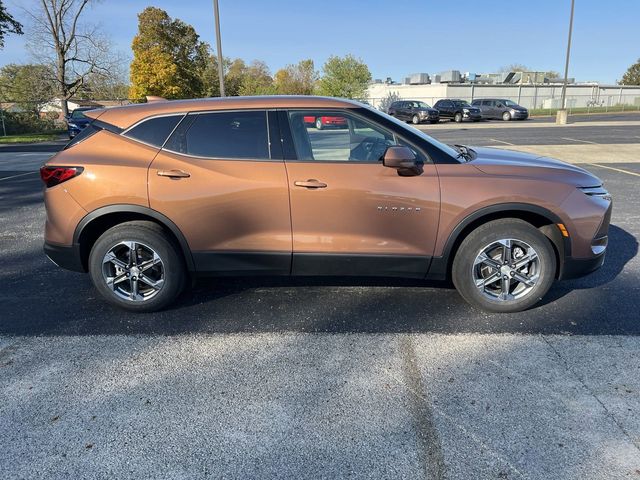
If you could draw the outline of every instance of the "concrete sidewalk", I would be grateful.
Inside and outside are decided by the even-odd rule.
[[[4,479],[111,478],[310,478],[585,479],[639,478],[640,466],[640,337],[589,336],[384,334],[320,334],[254,334],[159,336],[0,337],[0,477]]]

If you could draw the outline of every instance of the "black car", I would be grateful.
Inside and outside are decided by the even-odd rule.
[[[401,120],[410,121],[414,124],[418,124],[427,121],[430,123],[434,124],[439,122],[439,112],[424,102],[411,100],[404,100],[402,101],[395,101],[390,106],[387,113]]]
[[[92,120],[84,115],[85,111],[92,110],[95,107],[79,107],[74,110],[67,118],[67,122],[69,138],[72,139],[86,127]]]
[[[529,114],[527,109],[508,99],[478,99],[473,100],[472,105],[480,108],[483,118],[490,118],[501,119],[505,121],[509,121],[513,119],[520,119],[524,120],[528,118]]]
[[[447,118],[452,119],[456,122],[461,122],[464,120],[478,121],[482,119],[482,115],[480,109],[472,106],[466,101],[458,99],[442,99],[435,103],[434,108],[438,110],[441,118]]]

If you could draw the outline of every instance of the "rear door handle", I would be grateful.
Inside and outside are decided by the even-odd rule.
[[[159,176],[174,178],[186,178],[190,177],[190,173],[180,170],[158,170],[157,173],[158,177]]]
[[[313,189],[322,188],[326,188],[327,184],[319,181],[315,179],[310,179],[306,181],[295,181],[294,184],[295,186],[309,188]]]

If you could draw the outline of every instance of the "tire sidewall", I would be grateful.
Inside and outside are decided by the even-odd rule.
[[[418,115],[413,115],[412,119],[412,123],[415,125],[419,124],[420,122]]]
[[[505,121],[509,121],[511,120],[511,116],[509,112],[504,112],[502,115],[502,120]]]
[[[454,122],[459,123],[461,123],[463,119],[463,117],[461,113],[458,113],[454,114]]]
[[[95,287],[106,301],[112,304],[130,311],[141,312],[148,312],[160,310],[172,302],[184,288],[186,279],[184,262],[177,252],[176,247],[160,229],[160,231],[140,225],[124,224],[112,228],[103,234],[95,243],[90,253],[88,266],[91,279]],[[141,302],[131,302],[118,297],[105,283],[102,273],[102,261],[106,253],[118,243],[129,240],[139,242],[153,249],[161,258],[164,268],[164,282],[160,291],[151,299]]]
[[[514,219],[507,221],[496,221],[490,222],[480,227],[467,236],[460,246],[454,260],[452,271],[452,277],[454,284],[462,296],[471,304],[485,310],[496,312],[516,312],[528,309],[540,301],[548,291],[555,279],[556,267],[556,259],[554,250],[548,238],[533,226],[521,220]],[[530,245],[538,254],[540,269],[540,277],[533,289],[525,296],[516,300],[502,301],[489,299],[478,290],[473,280],[473,262],[482,249],[491,243],[504,238],[509,238],[522,241]]]

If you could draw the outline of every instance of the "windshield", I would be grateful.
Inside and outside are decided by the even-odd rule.
[[[453,100],[452,102],[458,107],[470,107],[469,103],[465,101],[461,100]]]
[[[383,116],[388,120],[392,122],[398,126],[414,135],[416,135],[442,150],[447,154],[455,158],[458,157],[459,152],[455,149],[446,144],[442,143],[418,129],[413,127],[402,121],[381,111],[371,108],[367,108],[371,111]]]
[[[78,109],[74,110],[71,116],[71,118],[76,119],[82,119],[87,118],[82,110],[76,110]]]
[[[510,100],[504,100],[504,104],[509,107],[517,107],[520,106],[516,103]]]
[[[414,102],[414,106],[417,106],[419,108],[432,108],[429,105],[424,102],[418,101],[420,102]]]

